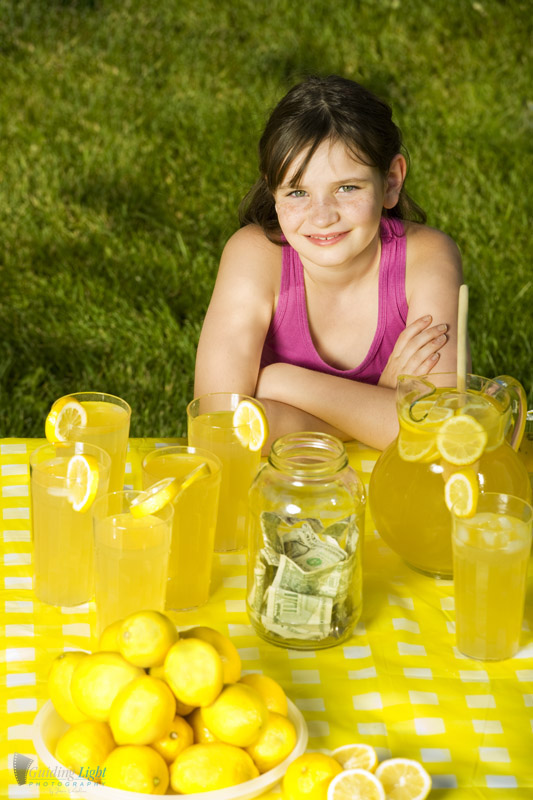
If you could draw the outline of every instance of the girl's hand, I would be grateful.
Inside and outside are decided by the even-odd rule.
[[[427,315],[416,320],[405,328],[398,338],[386,366],[381,375],[377,385],[396,389],[398,375],[403,374],[418,376],[430,373],[437,363],[440,356],[440,350],[447,341],[446,329],[449,327],[445,324],[429,327],[433,317]]]

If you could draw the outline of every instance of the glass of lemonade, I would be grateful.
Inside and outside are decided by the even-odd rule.
[[[173,506],[169,503],[156,513],[137,518],[130,513],[131,504],[143,493],[137,491],[123,491],[105,494],[95,502],[93,508],[94,540],[95,544],[95,599],[97,615],[97,636],[111,623],[132,613],[145,609],[164,611],[168,562],[171,539]]]
[[[193,470],[203,464],[208,466],[209,474],[196,480],[179,494],[174,501],[174,512],[171,549],[169,559],[166,595],[166,607],[175,610],[185,610],[201,606],[207,602],[209,595],[222,466],[218,456],[206,450],[185,446],[166,446],[152,451],[145,456],[142,463],[142,476],[144,490],[164,478],[184,478]]]
[[[93,593],[93,542],[92,509],[76,510],[72,503],[71,484],[68,475],[69,465],[74,456],[81,455],[96,460],[98,481],[96,491],[96,499],[106,493],[108,488],[111,460],[108,454],[100,448],[86,443],[45,444],[32,452],[30,457],[32,520],[33,532],[35,592],[40,601],[59,606],[75,606],[90,600]]]
[[[109,394],[96,392],[78,392],[67,396],[78,401],[84,408],[87,413],[87,424],[83,426],[73,425],[69,431],[69,440],[94,444],[102,448],[111,456],[111,472],[109,482],[109,492],[121,491],[123,487],[131,414],[131,409],[127,402],[118,397]]]
[[[233,419],[234,412],[241,401],[245,400],[262,408],[261,404],[255,399],[235,393],[211,393],[195,399],[187,406],[188,424],[188,442],[191,446],[209,450],[216,454],[222,463],[222,474],[215,543],[215,551],[220,552],[241,549],[246,546],[246,522],[248,510],[248,491],[260,465],[261,451],[253,451],[243,445],[237,435]]]
[[[510,495],[495,493],[481,493],[479,497],[475,514],[469,518],[459,518],[453,510],[453,551],[457,646],[462,653],[471,658],[486,660],[501,660],[512,657],[518,650],[524,607],[528,564],[531,546],[533,511],[530,505],[521,499]]]

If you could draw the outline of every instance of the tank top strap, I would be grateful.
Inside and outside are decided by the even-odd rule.
[[[382,218],[380,226],[382,249],[380,268],[380,313],[388,315],[395,312],[405,324],[407,318],[408,306],[405,291],[406,259],[406,238],[404,225],[402,221],[396,218]]]

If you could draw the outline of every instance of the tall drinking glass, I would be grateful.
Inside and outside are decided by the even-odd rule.
[[[217,525],[215,539],[215,551],[220,552],[241,549],[246,546],[246,521],[248,510],[248,491],[260,465],[260,452],[250,450],[242,444],[237,435],[232,416],[240,402],[244,399],[261,406],[255,399],[235,393],[211,393],[195,399],[187,406],[188,422],[188,442],[191,446],[209,450],[216,454],[222,463],[222,475]]]
[[[165,607],[165,599],[168,561],[171,539],[173,508],[169,503],[156,513],[137,518],[130,513],[131,503],[142,493],[137,491],[122,491],[104,495],[94,503],[93,512],[95,550],[95,597],[98,635],[111,623],[137,611],[148,609],[163,611]]]
[[[89,601],[93,593],[94,558],[93,545],[92,508],[75,510],[72,491],[75,478],[68,470],[74,456],[81,455],[96,463],[96,498],[106,494],[108,487],[111,459],[105,451],[93,445],[84,443],[45,444],[32,452],[30,458],[34,572],[36,596],[43,602],[60,606],[74,606]]]
[[[461,518],[452,511],[453,523],[452,541],[453,550],[457,648],[467,657],[485,660],[500,660],[510,658],[518,651],[524,607],[527,571],[531,545],[533,510],[530,505],[521,499],[510,495],[495,493],[481,493],[479,497],[475,514],[470,518]]]
[[[174,508],[172,539],[169,561],[166,596],[166,607],[175,610],[186,610],[206,604],[209,596],[222,464],[215,454],[203,449],[184,446],[169,446],[153,450],[144,457],[142,464],[143,487],[146,489],[163,478],[175,478],[182,479],[201,464],[206,464],[210,474],[199,478],[177,495],[173,504]]]
[[[115,492],[123,489],[131,413],[131,409],[127,402],[118,397],[109,394],[96,392],[78,392],[67,396],[78,401],[83,406],[87,413],[87,424],[83,426],[71,426],[68,437],[71,441],[91,443],[100,447],[108,453],[111,459],[111,470],[109,482],[109,492]]]

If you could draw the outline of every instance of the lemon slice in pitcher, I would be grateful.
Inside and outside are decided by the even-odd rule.
[[[69,397],[62,397],[53,404],[45,422],[45,435],[47,440],[51,443],[64,442],[69,440],[70,430],[74,427],[84,427],[87,423],[87,413],[83,405],[73,398]]]
[[[449,510],[453,509],[457,517],[466,518],[473,516],[476,510],[479,492],[477,477],[477,473],[472,469],[467,468],[460,472],[453,473],[446,482],[444,489],[445,502]]]
[[[130,505],[130,513],[136,518],[141,518],[151,514],[155,514],[167,504],[173,502],[179,493],[187,488],[195,481],[210,474],[210,469],[206,463],[202,463],[182,478],[165,478],[157,482],[136,497]]]
[[[452,417],[443,423],[436,437],[436,445],[442,457],[451,464],[460,466],[472,464],[482,455],[488,440],[487,433],[481,424],[474,418],[466,414]]]
[[[97,459],[94,456],[77,454],[71,457],[68,464],[67,473],[67,486],[69,494],[69,499],[74,510],[82,513],[88,510],[92,504],[96,496],[99,480],[99,467]]]

